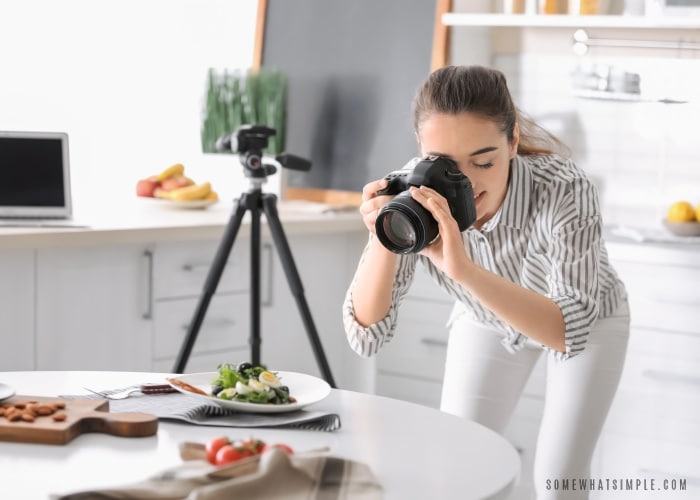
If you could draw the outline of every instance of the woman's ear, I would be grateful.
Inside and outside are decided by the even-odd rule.
[[[519,123],[515,123],[513,131],[513,139],[510,145],[510,149],[509,153],[510,159],[514,158],[517,154],[519,141]]]

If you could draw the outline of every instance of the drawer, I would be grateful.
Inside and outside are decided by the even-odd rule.
[[[614,266],[626,286],[629,293],[632,325],[637,326],[677,331],[700,333],[700,272],[700,268],[656,265],[625,261],[615,261]]]
[[[198,296],[202,293],[204,284],[213,262],[219,242],[184,242],[176,244],[158,246],[155,251],[154,258],[153,293],[155,299]],[[249,240],[244,240],[232,248],[228,261],[215,292],[231,292],[248,290],[250,285]],[[261,297],[268,297],[270,293],[271,245],[261,245]]]
[[[700,447],[700,427],[697,423],[700,419],[700,401],[690,401],[686,398],[679,397],[675,398],[667,397],[661,398],[645,395],[622,389],[616,394],[616,398],[606,421],[605,430],[612,433],[662,441],[694,445]]]
[[[193,348],[192,354],[203,353],[213,353],[237,348],[248,345],[250,319],[249,296],[246,292],[237,294],[217,294],[211,300]],[[174,358],[178,354],[186,335],[188,326],[192,319],[198,298],[158,301],[155,306],[154,318],[153,359]]]
[[[391,342],[383,347],[377,355],[377,366],[379,370],[428,379],[441,382],[444,372],[444,365],[448,335],[448,331],[445,325],[452,306],[444,303],[423,301],[407,298],[402,305],[399,314],[397,329]]]
[[[627,357],[620,384],[619,389],[640,395],[650,396],[656,406],[669,405],[676,401],[685,406],[686,411],[692,411],[697,414],[700,419],[700,375],[700,364],[696,361],[688,361],[658,356],[630,353]]]
[[[419,264],[416,268],[412,285],[409,290],[408,297],[415,298],[415,299],[433,301],[439,301],[453,304],[455,300],[444,290],[440,288],[433,278]]]
[[[667,357],[675,359],[700,362],[700,334],[694,333],[653,329],[638,327],[632,327],[628,348],[629,352],[635,354],[637,353],[642,354]]]
[[[412,402],[439,409],[441,396],[442,383],[386,373],[380,371],[377,375],[375,393],[379,395]]]
[[[697,497],[697,493],[700,489],[700,470],[697,466],[700,462],[700,447],[674,443],[609,434],[605,434],[601,437],[599,458],[600,462],[601,479],[616,479],[621,480],[640,479],[649,481],[653,479],[656,491],[651,492],[642,490],[602,492],[601,499],[615,499],[636,500],[640,498],[657,498],[665,500],[686,500]],[[681,489],[680,480],[685,480],[686,490]],[[668,489],[663,489],[665,480],[669,480]]]

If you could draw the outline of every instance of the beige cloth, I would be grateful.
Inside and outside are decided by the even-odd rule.
[[[79,492],[53,497],[59,500],[106,500],[110,499],[133,500],[227,500],[234,499],[257,500],[333,500],[338,499],[379,500],[383,499],[383,489],[366,464],[318,453],[312,454],[288,455],[280,450],[274,449],[261,455],[259,461],[244,461],[225,467],[215,467],[202,460],[186,461],[181,465],[167,470],[145,481],[121,487],[99,489]]]

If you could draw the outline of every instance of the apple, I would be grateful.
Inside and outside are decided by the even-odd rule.
[[[165,179],[160,183],[160,188],[166,191],[173,191],[173,190],[195,184],[191,179],[185,176],[181,175],[176,175]]]
[[[137,196],[144,197],[153,197],[155,189],[159,187],[159,183],[154,175],[148,178],[140,179],[137,183],[136,190]]]

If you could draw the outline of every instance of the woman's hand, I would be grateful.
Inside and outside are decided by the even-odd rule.
[[[362,203],[359,210],[362,215],[364,223],[371,233],[376,234],[375,225],[378,214],[381,208],[394,197],[390,195],[377,195],[377,191],[387,188],[388,183],[386,179],[381,179],[370,182],[363,187],[362,198]]]
[[[431,213],[438,224],[439,234],[435,241],[423,249],[420,253],[426,256],[442,271],[452,279],[459,282],[461,274],[465,272],[471,261],[466,251],[458,224],[452,215],[447,201],[443,196],[433,189],[426,186],[420,186],[419,188],[411,187],[410,191],[413,198]]]

